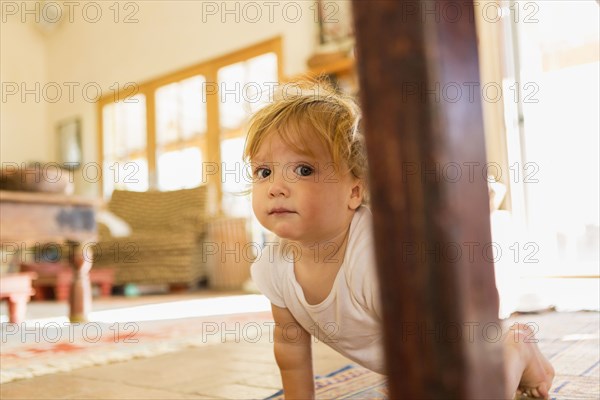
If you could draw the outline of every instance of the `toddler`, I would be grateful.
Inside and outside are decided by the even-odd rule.
[[[370,211],[365,205],[367,201],[367,161],[363,138],[358,129],[359,110],[352,100],[336,92],[323,83],[301,83],[299,93],[279,93],[273,102],[260,110],[251,118],[244,156],[253,169],[252,208],[259,222],[279,238],[277,251],[262,256],[251,266],[252,277],[258,287],[271,302],[275,322],[274,339],[274,353],[281,375],[286,399],[309,399],[315,397],[311,350],[311,335],[355,362],[378,373],[385,373],[384,364],[381,309],[375,265]],[[514,325],[512,334],[505,334],[506,385],[512,396],[516,392],[523,392],[533,396],[547,397],[554,374],[552,367],[539,351],[535,343],[527,343],[517,338],[531,337],[525,325]]]

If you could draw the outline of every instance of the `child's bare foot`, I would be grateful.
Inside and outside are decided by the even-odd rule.
[[[506,338],[507,352],[507,356],[518,357],[517,363],[523,366],[522,373],[518,381],[516,393],[520,395],[525,395],[529,397],[548,398],[553,379],[555,374],[554,369],[550,363],[539,350],[533,332],[529,326],[522,324],[514,324],[510,329]],[[509,365],[515,366],[515,363],[507,359]],[[508,374],[517,372],[516,371],[507,371]]]

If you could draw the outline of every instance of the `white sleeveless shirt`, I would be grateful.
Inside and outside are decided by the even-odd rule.
[[[348,358],[367,368],[384,375],[383,341],[382,320],[377,276],[374,255],[374,244],[372,236],[372,215],[369,209],[363,206],[356,211],[351,223],[346,252],[330,293],[320,304],[312,305],[307,302],[302,289],[295,277],[293,259],[278,248],[273,251],[262,251],[259,257],[251,267],[251,274],[254,281],[263,294],[276,306],[288,309],[301,326],[315,337]],[[279,243],[266,243],[276,247],[286,246]],[[291,338],[298,333],[289,331]]]

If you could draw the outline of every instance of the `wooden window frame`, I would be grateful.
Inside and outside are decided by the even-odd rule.
[[[138,84],[136,94],[143,94],[146,98],[146,131],[147,139],[145,151],[148,164],[149,184],[150,189],[157,189],[156,149],[157,151],[156,131],[155,93],[157,89],[165,85],[177,82],[194,76],[201,75],[205,78],[207,84],[214,84],[218,89],[218,71],[223,67],[250,59],[271,52],[276,54],[277,60],[278,82],[282,81],[283,74],[282,41],[281,35],[276,37],[204,62],[187,67],[157,78]],[[219,94],[218,90],[206,94],[206,113],[207,117],[206,136],[206,148],[198,143],[203,152],[204,162],[221,165],[220,144],[222,139],[219,121]],[[125,88],[104,96],[97,101],[98,159],[102,169],[104,162],[104,154],[103,107],[115,103],[133,95],[130,88]],[[209,175],[205,183],[214,188],[218,212],[222,214],[222,181],[220,175]],[[168,144],[166,148],[173,149],[183,148],[192,143],[199,141],[199,137]],[[101,176],[100,185],[100,196],[104,195],[104,182]],[[240,136],[228,132],[227,138]]]

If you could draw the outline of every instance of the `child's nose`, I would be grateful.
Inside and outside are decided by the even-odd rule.
[[[274,174],[269,187],[269,196],[272,197],[284,196],[285,197],[289,196],[289,189],[288,184],[285,180],[284,174]]]

